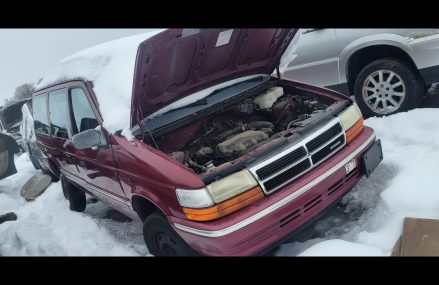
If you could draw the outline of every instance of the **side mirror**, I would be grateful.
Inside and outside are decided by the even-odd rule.
[[[84,149],[96,147],[106,147],[107,143],[103,133],[99,130],[95,129],[89,129],[74,135],[72,138],[72,142],[75,148],[80,149]]]

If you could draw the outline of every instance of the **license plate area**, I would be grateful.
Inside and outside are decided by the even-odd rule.
[[[346,174],[348,174],[353,170],[355,169],[357,165],[356,163],[356,159],[355,158],[353,159],[349,162],[346,164],[345,165]]]
[[[362,167],[362,171],[365,176],[369,177],[375,169],[383,159],[383,155],[382,151],[381,142],[380,140],[376,140],[370,148],[365,152],[361,158]]]

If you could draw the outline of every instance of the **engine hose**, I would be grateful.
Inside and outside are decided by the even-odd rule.
[[[188,159],[187,161],[190,165],[199,169],[202,171],[206,171],[207,169],[207,167],[198,164],[191,159]]]
[[[204,138],[216,130],[216,125],[211,125],[213,126],[209,129],[205,131],[199,136],[196,139],[189,143],[184,148],[191,147],[199,142]]]
[[[235,134],[239,133],[246,130],[244,126],[240,126],[226,131],[219,135],[214,138],[213,137],[213,141],[217,142],[221,142],[225,140],[228,137]]]
[[[269,129],[273,129],[273,127],[274,127],[272,123],[267,121],[253,121],[248,124],[246,129],[253,130]]]

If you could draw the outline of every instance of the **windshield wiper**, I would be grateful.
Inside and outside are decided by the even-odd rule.
[[[187,105],[182,106],[175,109],[173,109],[163,114],[166,114],[177,111],[183,109],[199,106],[203,105],[207,105],[208,104],[207,99],[203,98],[196,101]]]

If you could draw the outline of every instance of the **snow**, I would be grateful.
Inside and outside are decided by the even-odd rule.
[[[357,186],[342,199],[342,206],[332,210],[328,216],[324,217],[300,240],[283,245],[274,255],[329,256],[371,255],[375,256],[390,255],[393,247],[401,233],[404,217],[439,218],[439,189],[436,176],[439,172],[439,133],[436,125],[439,120],[439,113],[437,109],[419,109],[382,118],[369,118],[365,123],[375,129],[377,137],[381,139],[385,159],[368,179],[362,179]],[[111,218],[113,212],[102,203],[88,203],[85,213],[71,212],[61,190],[60,182],[54,183],[39,197],[33,202],[26,202],[19,194],[22,185],[36,172],[25,153],[16,159],[18,173],[0,181],[0,214],[12,211],[17,212],[18,220],[0,224],[0,255],[149,255],[143,240],[141,223],[134,221],[116,221]]]
[[[46,191],[33,202],[27,202],[19,194],[21,188],[28,179],[36,173],[26,153],[16,158],[16,165],[18,173],[0,181],[0,214],[13,211],[18,215],[17,221],[4,222],[0,227],[0,255],[20,255],[57,256],[61,255],[76,256],[90,255],[107,256],[120,256],[149,255],[142,236],[142,225],[138,222],[120,222],[110,219],[112,211],[106,206],[100,202],[93,204],[88,204],[85,213],[70,212],[67,200],[63,196],[60,183],[52,183]]]
[[[36,138],[33,126],[34,122],[33,123],[32,115],[27,105],[28,104],[24,104],[21,109],[22,110],[23,118],[20,124],[20,133],[22,136],[23,140],[31,142],[36,140]],[[25,125],[29,127],[25,128]]]
[[[130,137],[130,113],[132,89],[135,63],[139,44],[145,40],[164,30],[156,30],[150,32],[123,38],[94,46],[76,53],[62,60],[54,69],[50,70],[36,86],[37,90],[43,88],[57,82],[80,78],[92,81],[94,85],[94,89],[99,105],[104,127],[112,134],[120,130],[127,136]]]
[[[353,255],[364,256],[381,256],[385,254],[379,249],[375,247],[366,245],[362,245],[342,240],[334,239],[335,240],[330,240],[319,243],[301,253],[299,256],[349,256]]]
[[[308,239],[304,242],[296,242],[284,245],[275,255],[288,255],[292,254],[315,255],[343,255],[390,255],[393,247],[402,232],[403,221],[405,217],[425,218],[439,218],[439,189],[436,176],[439,172],[439,134],[437,124],[439,120],[439,113],[437,109],[418,109],[402,113],[383,118],[370,118],[364,123],[373,128],[382,142],[384,160],[368,179],[363,178],[355,188],[343,198],[344,210],[338,209],[325,219],[318,222],[312,233],[319,238]],[[342,244],[340,239],[351,244]],[[335,244],[329,241],[338,241]]]

